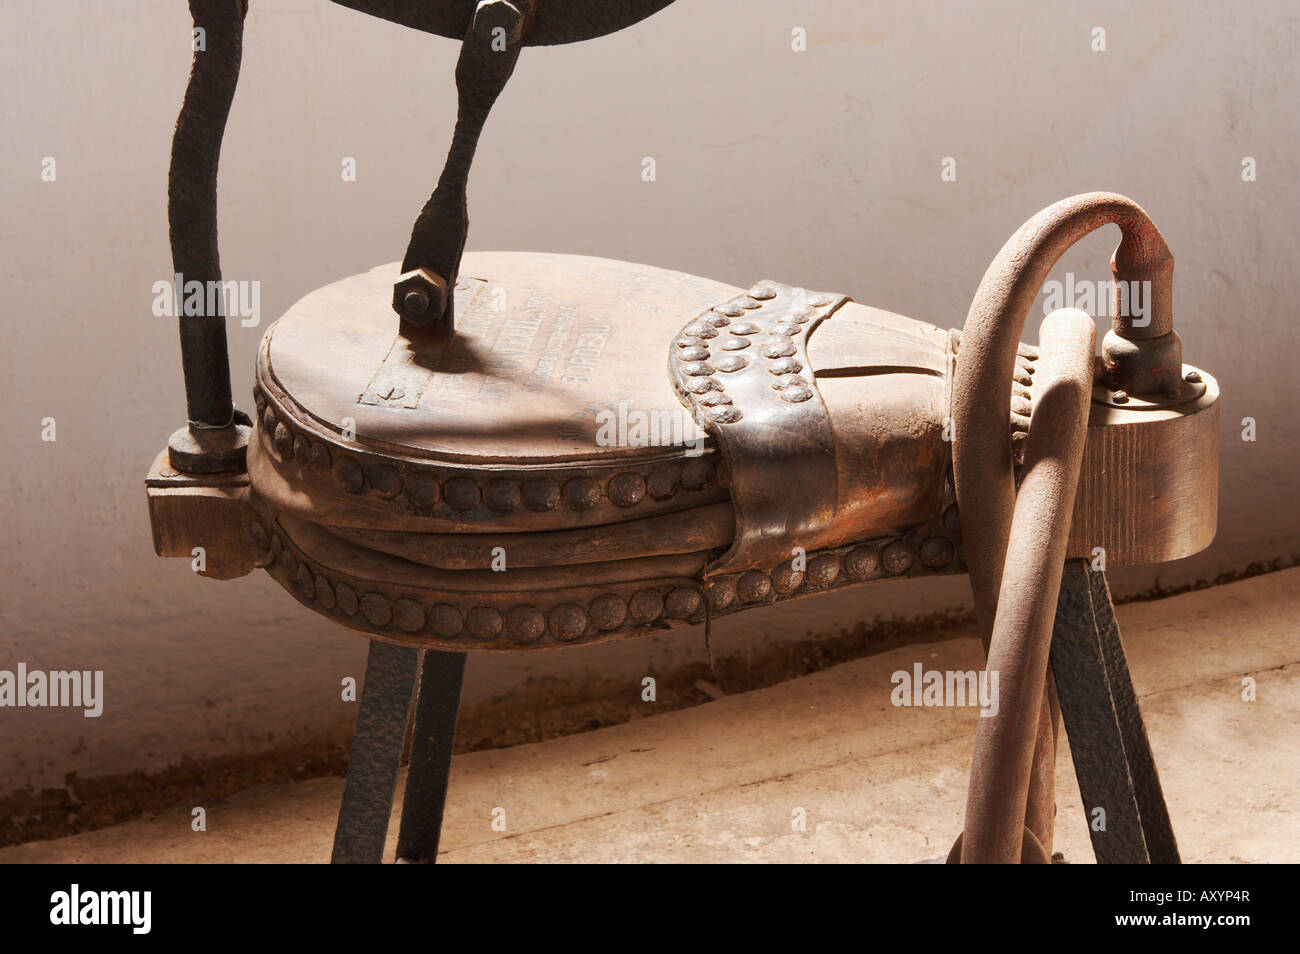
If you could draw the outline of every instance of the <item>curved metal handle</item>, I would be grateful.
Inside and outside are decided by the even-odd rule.
[[[1163,366],[1181,367],[1181,349],[1172,327],[1172,254],[1150,218],[1132,199],[1101,191],[1071,197],[1038,212],[1009,239],[988,269],[975,296],[962,333],[961,354],[954,373],[952,409],[954,479],[977,618],[987,650],[1000,624],[1005,640],[1021,640],[1010,661],[1027,679],[1023,654],[1041,638],[1042,610],[1046,606],[1047,641],[1071,517],[1068,506],[1058,522],[1041,528],[1048,536],[1036,551],[1011,536],[1017,503],[1011,443],[1006,425],[1010,412],[1010,385],[1025,319],[1043,282],[1065,251],[1083,236],[1106,224],[1119,224],[1123,237],[1112,258],[1114,283],[1112,332],[1105,337],[1107,374],[1156,390],[1169,385]],[[1041,645],[1041,671],[1034,656],[1031,686],[1002,687],[1017,697],[1012,705],[1021,719],[1014,753],[986,740],[989,730],[981,725],[986,747],[1000,751],[977,757],[967,822],[983,830],[968,837],[961,850],[963,858],[1014,861],[1020,852],[1024,825],[1050,845],[1054,753],[1057,715],[1053,698],[1044,692],[1048,643]],[[1067,414],[1059,423],[1046,424],[1039,397],[1034,407],[1040,451],[1062,454],[1067,448],[1043,442],[1067,439],[1074,425]],[[1131,320],[1123,294],[1133,281],[1148,282],[1149,315],[1141,325]],[[997,798],[1022,820],[1014,824],[1006,818],[985,825],[979,819]],[[1067,475],[1057,467],[1052,492],[1063,493],[1069,480],[1068,505],[1072,505],[1078,465]],[[986,759],[1014,776],[976,779]],[[1022,776],[1018,747],[1027,743],[1033,764]],[[1007,663],[1005,647],[990,657],[990,668]],[[1035,495],[1025,512],[1049,506]],[[991,796],[986,789],[1001,785],[1000,796]],[[1042,434],[1048,429],[1060,432],[1055,439]],[[1086,382],[1091,386],[1091,349]],[[1043,553],[1053,555],[1044,570]],[[1014,545],[1008,577],[1009,545]],[[1016,588],[1030,586],[1033,596]]]
[[[977,730],[961,855],[965,863],[1014,862],[1020,859],[1036,757],[1050,770],[1055,762],[1051,711],[1044,703],[1052,630],[1084,445],[1092,390],[1095,329],[1091,317],[1076,308],[1056,311],[1043,322],[1034,401],[1020,489],[1016,499],[987,664],[988,671],[998,675],[998,708],[995,716],[981,719]],[[1046,819],[1031,818],[1030,832],[1045,822],[1050,836],[1050,813]],[[1050,806],[1051,779],[1046,779],[1046,803]]]

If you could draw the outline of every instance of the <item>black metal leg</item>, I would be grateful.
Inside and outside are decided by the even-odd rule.
[[[332,864],[381,864],[416,678],[419,650],[371,641],[356,730],[350,753],[347,776],[334,841]]]
[[[1056,612],[1051,659],[1063,719],[1089,824],[1094,852],[1099,863],[1180,863],[1179,855],[1122,646],[1104,573],[1092,571],[1087,560],[1074,559],[1066,561]],[[1105,810],[1105,830],[1097,830],[1092,812],[1099,807]]]
[[[466,654],[426,650],[424,654],[417,700],[415,724],[396,855],[400,861],[414,863],[432,863],[436,861],[462,685]]]

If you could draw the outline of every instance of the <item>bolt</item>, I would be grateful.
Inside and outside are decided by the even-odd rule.
[[[1202,375],[1197,371],[1193,370],[1186,373],[1185,380],[1189,383],[1196,384],[1202,382]]]
[[[1116,390],[1113,395],[1113,401],[1117,404],[1123,404],[1128,402],[1129,397],[1126,391],[1122,390]]]
[[[429,308],[429,297],[425,289],[415,288],[407,291],[403,299],[405,310],[410,314],[417,315],[424,314]]]

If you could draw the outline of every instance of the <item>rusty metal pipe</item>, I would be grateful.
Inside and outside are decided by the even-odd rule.
[[[987,665],[989,671],[998,673],[998,714],[980,721],[977,731],[961,856],[963,863],[1014,863],[1021,858],[1031,777],[1037,762],[1041,769],[1051,752],[1050,711],[1045,692],[1052,629],[1086,433],[1093,378],[1095,330],[1091,317],[1076,308],[1053,312],[1042,324],[1039,364],[1022,480],[1013,516]]]
[[[1126,197],[1112,193],[1098,192],[1073,196],[1045,208],[1018,229],[999,252],[981,280],[963,329],[960,358],[955,365],[952,405],[954,480],[977,619],[986,651],[991,637],[1015,499],[1013,459],[1007,424],[1010,412],[1010,386],[1025,319],[1043,282],[1065,251],[1083,236],[1106,224],[1118,224],[1123,236],[1111,260],[1115,281],[1151,281],[1149,329],[1163,335],[1138,347],[1159,350],[1159,343],[1173,337],[1172,330],[1172,256],[1161,234],[1141,207]],[[1027,820],[1049,848],[1052,814],[1051,767],[1043,763],[1034,774]],[[1040,730],[1039,745],[1043,761],[1054,750],[1056,717]],[[1123,362],[1124,379],[1138,378],[1149,359]],[[1131,332],[1117,314],[1110,338],[1120,345]],[[1153,363],[1164,366],[1166,355],[1160,354]]]

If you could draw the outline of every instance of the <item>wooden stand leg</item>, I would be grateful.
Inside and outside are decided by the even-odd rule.
[[[463,679],[466,654],[426,650],[422,664],[414,731],[397,848],[398,862],[415,863],[435,863],[437,855]]]
[[[1061,712],[1089,825],[1096,860],[1100,863],[1180,863],[1180,858],[1122,646],[1105,574],[1092,571],[1086,559],[1067,560],[1057,605],[1051,655]],[[1105,810],[1105,829],[1099,831],[1093,815],[1097,807]]]
[[[356,730],[350,753],[346,783],[340,808],[331,862],[337,864],[381,864],[415,682],[419,650],[371,641]]]

